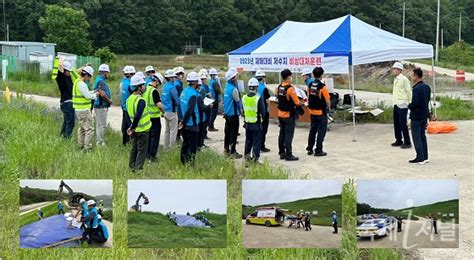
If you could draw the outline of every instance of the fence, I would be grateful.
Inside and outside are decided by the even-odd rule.
[[[54,58],[48,57],[41,57],[41,59],[27,61],[18,59],[17,57],[4,55],[0,55],[0,76],[3,73],[1,63],[4,59],[8,61],[7,71],[8,79],[15,80],[23,80],[23,79],[35,81],[43,78],[47,79],[50,78],[54,60]],[[73,64],[76,68],[88,63],[92,64],[92,65],[96,70],[100,64],[100,58],[91,56],[77,56],[75,64]]]

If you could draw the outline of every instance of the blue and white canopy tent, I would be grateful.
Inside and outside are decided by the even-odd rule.
[[[249,71],[254,67],[269,72],[278,72],[287,68],[295,72],[299,72],[304,68],[323,67],[326,73],[337,74],[349,74],[352,93],[353,135],[355,142],[355,114],[354,85],[354,66],[378,62],[427,58],[433,58],[433,49],[432,45],[420,43],[386,31],[368,24],[351,15],[323,22],[309,23],[286,21],[271,31],[257,39],[235,50],[228,53],[229,61],[229,67],[234,67],[240,70]],[[435,94],[435,83],[433,74],[433,91]]]

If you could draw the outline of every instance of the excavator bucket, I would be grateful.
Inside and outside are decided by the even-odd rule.
[[[149,204],[149,202],[148,198],[146,198],[145,197],[144,202],[145,205]]]

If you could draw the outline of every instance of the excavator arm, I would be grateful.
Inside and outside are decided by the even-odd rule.
[[[143,197],[143,204],[147,205],[149,202],[148,197],[142,192],[141,192],[138,197],[136,201],[135,205],[132,206],[131,209],[132,210],[139,212],[141,212],[141,208],[140,201]]]

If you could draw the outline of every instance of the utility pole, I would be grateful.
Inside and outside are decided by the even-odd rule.
[[[405,17],[406,7],[406,3],[404,0],[403,5],[403,16],[402,14],[403,18],[402,33],[402,37],[405,37]]]
[[[444,28],[441,28],[441,48],[443,51],[444,47]]]
[[[458,41],[460,42],[462,40],[461,36],[462,26],[462,12],[460,12],[459,23],[459,37]]]
[[[440,14],[440,0],[438,0],[437,3],[437,18],[436,35],[436,44],[435,57],[435,61],[438,62],[439,48],[439,38]]]
[[[6,42],[7,40],[7,34],[6,21],[6,17],[5,12],[6,14],[5,7],[5,0],[3,0],[3,25],[5,37]]]

